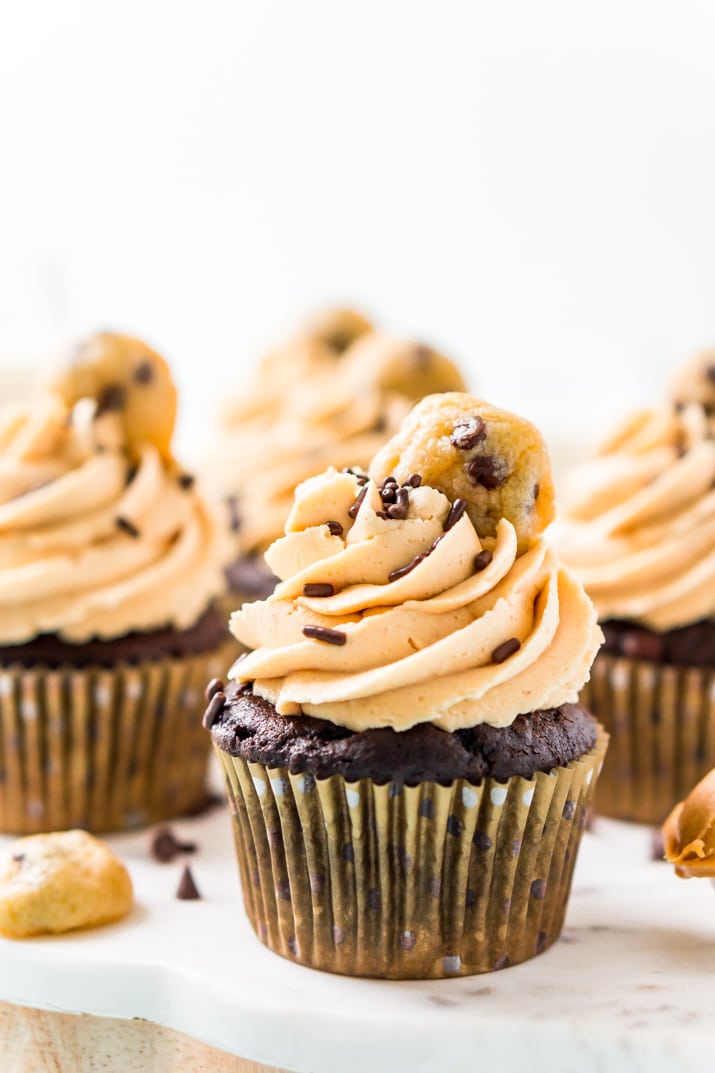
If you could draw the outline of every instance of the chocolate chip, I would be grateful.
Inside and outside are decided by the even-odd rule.
[[[206,730],[210,730],[217,722],[225,706],[226,698],[224,691],[218,691],[213,695],[203,716],[202,724]]]
[[[329,597],[334,595],[334,588],[332,584],[328,583],[308,583],[303,586],[302,594],[306,597]]]
[[[483,570],[492,562],[493,554],[490,550],[485,549],[476,555],[473,561],[473,568],[475,572],[479,572]]]
[[[193,474],[185,473],[178,476],[178,483],[181,489],[187,491],[192,489],[195,483],[195,478]]]
[[[487,430],[486,424],[480,416],[475,416],[460,422],[455,426],[452,434],[451,441],[452,445],[460,450],[467,450],[475,446],[486,438]]]
[[[540,485],[538,482],[534,484],[533,491],[533,496],[535,502],[537,500],[540,493]]]
[[[367,493],[367,485],[364,485],[348,510],[348,514],[351,519],[355,519],[358,513]]]
[[[453,503],[451,507],[444,526],[445,533],[452,529],[463,516],[467,508],[467,501],[463,498],[458,498]]]
[[[398,486],[396,485],[390,484],[380,490],[380,496],[383,504],[389,504],[395,502]]]
[[[210,680],[204,691],[204,696],[207,704],[211,701],[216,694],[224,691],[224,682],[220,679],[214,678]]]
[[[419,487],[422,482],[422,476],[418,473],[412,473],[404,483],[403,486],[409,486],[415,488]]]
[[[228,496],[225,501],[228,509],[230,528],[231,532],[238,532],[241,526],[241,520],[238,505],[238,500],[236,496]]]
[[[504,460],[493,456],[487,456],[473,459],[466,467],[467,473],[473,485],[480,485],[490,491],[500,487],[507,479],[509,475],[508,467]]]
[[[398,482],[394,476],[390,475],[383,480],[379,485],[379,489],[381,492],[388,489],[388,488],[392,487],[396,490],[398,486]]]
[[[341,631],[317,625],[308,625],[302,628],[302,632],[306,637],[328,643],[334,645],[341,646],[345,644],[347,640],[347,636]]]
[[[426,554],[423,553],[415,557],[406,565],[395,569],[390,572],[388,576],[388,581],[392,582],[396,581],[410,573],[416,566],[426,558]]]
[[[110,412],[120,412],[126,407],[126,389],[121,383],[111,383],[106,385],[101,391],[97,399],[96,412],[97,417]]]
[[[123,516],[118,516],[115,520],[117,527],[126,534],[136,540],[140,535],[140,531],[130,520]]]
[[[409,509],[409,494],[406,488],[401,487],[397,491],[395,497],[395,503],[387,508],[387,514],[393,520],[402,520],[407,517]]]
[[[492,654],[492,661],[497,664],[501,664],[520,649],[521,645],[521,641],[517,638],[513,637],[504,642],[495,649]]]
[[[327,526],[331,535],[336,536],[342,535],[343,531],[343,526],[338,522],[334,520],[330,520],[325,523]]]
[[[183,853],[195,853],[197,848],[195,843],[181,843],[175,836],[172,830],[168,827],[164,827],[157,830],[153,835],[150,846],[150,852],[153,858],[159,863],[170,863],[179,855]]]
[[[199,900],[201,896],[196,885],[191,871],[189,866],[185,866],[182,873],[176,895],[177,900]]]
[[[154,378],[154,370],[151,362],[147,360],[142,362],[135,370],[133,374],[133,379],[136,383],[144,385],[151,383]]]

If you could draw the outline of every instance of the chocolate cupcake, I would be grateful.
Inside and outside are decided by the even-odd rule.
[[[323,471],[328,466],[367,466],[375,453],[396,430],[412,403],[434,390],[463,390],[464,382],[454,364],[427,346],[395,340],[377,333],[366,319],[350,310],[337,310],[313,321],[295,339],[265,358],[252,382],[224,408],[221,430],[205,467],[207,479],[226,507],[227,524],[234,537],[234,559],[227,571],[230,611],[246,600],[265,598],[272,592],[277,579],[264,560],[265,551],[281,534],[291,507],[294,488],[304,480]]]
[[[606,745],[606,736],[576,700],[602,638],[593,608],[580,585],[542,540],[553,502],[550,467],[543,441],[532,425],[466,395],[450,394],[425,398],[406,419],[399,434],[374,458],[369,475],[332,469],[299,485],[283,536],[268,549],[267,562],[281,580],[270,599],[245,605],[232,616],[231,629],[249,650],[229,671],[230,684],[210,683],[206,719],[226,779],[247,913],[259,938],[278,954],[316,968],[353,975],[404,978],[457,976],[504,968],[543,952],[560,934],[580,838]]]
[[[715,355],[700,355],[676,373],[668,400],[655,408],[634,414],[602,449],[598,457],[574,474],[567,515],[555,531],[555,540],[565,560],[576,570],[598,609],[606,640],[582,698],[612,734],[609,756],[599,788],[598,809],[608,816],[654,824],[660,823],[676,802],[715,764]]]
[[[176,392],[164,360],[137,339],[103,333],[81,344],[42,398],[5,408],[0,415],[0,831],[22,833],[77,827],[100,831],[127,829],[197,809],[205,800],[207,748],[198,728],[204,679],[236,648],[225,640],[225,624],[215,604],[222,593],[224,548],[221,527],[188,474],[175,462],[170,449],[176,408]]]

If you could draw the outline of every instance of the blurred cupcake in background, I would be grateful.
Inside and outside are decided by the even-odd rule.
[[[292,341],[265,357],[252,381],[224,407],[221,430],[205,464],[206,481],[225,505],[227,525],[234,536],[234,557],[227,571],[229,590],[227,609],[232,611],[245,600],[264,598],[273,590],[277,579],[263,559],[264,551],[282,534],[296,485],[327,467],[367,467],[376,450],[390,438],[412,405],[431,391],[462,390],[465,382],[455,364],[428,346],[380,335],[362,315],[349,310],[336,310],[316,319]]]
[[[0,410],[0,831],[20,833],[75,827],[101,831],[130,828],[197,809],[204,803],[207,752],[200,730],[201,693],[206,679],[227,656],[224,622],[216,604],[223,591],[226,548],[222,527],[190,475],[174,459],[170,450],[178,400],[164,359],[138,340],[105,332],[82,342],[42,396]]]
[[[667,399],[657,407],[636,413],[609,439],[597,457],[572,475],[566,497],[566,515],[554,529],[554,539],[566,561],[577,571],[599,612],[606,640],[583,698],[611,733],[611,748],[600,784],[597,806],[605,815],[657,824],[703,774],[715,765],[715,352],[700,354],[675,372]]]

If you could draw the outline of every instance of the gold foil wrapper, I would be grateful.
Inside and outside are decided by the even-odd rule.
[[[589,683],[581,694],[581,701],[604,725],[610,736],[609,754],[599,785],[596,807],[599,813],[614,818],[660,825],[671,810],[715,764],[715,672],[708,669],[662,665],[601,653],[596,658]]]
[[[458,779],[448,788],[428,781],[412,788],[398,783],[379,785],[368,779],[348,782],[338,775],[324,780],[249,763],[217,749],[228,791],[246,910],[258,938],[273,951],[296,962],[329,972],[396,979],[444,978],[486,972],[517,964],[547,949],[560,935],[579,843],[607,744],[607,735],[600,730],[596,747],[577,761],[529,780],[515,776],[503,784],[489,778],[479,787]]]
[[[79,827],[95,832],[125,831],[199,809],[206,801],[206,768],[210,753],[201,721],[205,706],[203,692],[209,678],[222,675],[235,654],[234,643],[208,653],[100,668],[0,666],[0,831],[19,835]]]

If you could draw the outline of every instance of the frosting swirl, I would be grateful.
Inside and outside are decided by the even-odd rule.
[[[243,393],[225,407],[220,435],[204,466],[208,482],[221,498],[235,501],[235,512],[240,520],[236,539],[238,554],[264,552],[270,543],[281,536],[297,485],[331,465],[340,468],[350,465],[366,467],[376,452],[396,432],[414,401],[433,390],[463,389],[462,376],[449,360],[427,347],[401,341],[366,329],[338,353],[321,334],[303,336],[267,357]],[[256,444],[264,444],[264,450],[256,452]]]
[[[281,715],[305,713],[357,730],[387,726],[402,731],[425,721],[450,731],[482,723],[507,726],[520,714],[575,701],[602,639],[593,608],[579,583],[541,539],[520,556],[513,524],[502,518],[494,538],[481,540],[467,514],[434,487],[408,487],[409,503],[402,517],[386,517],[379,486],[365,477],[331,469],[299,486],[283,537],[270,547],[265,560],[282,581],[268,600],[245,605],[231,617],[231,632],[252,651],[233,666],[230,677],[253,682],[254,692],[272,702]]]
[[[49,632],[77,644],[93,638],[112,639],[136,630],[146,631],[171,625],[179,629],[191,627],[223,588],[221,529],[188,475],[182,474],[154,443],[133,444],[130,452],[121,414],[110,412],[100,415],[94,400],[85,399],[72,408],[57,395],[47,395],[30,404],[13,404],[0,412],[0,641],[7,646],[22,643]]]
[[[564,559],[576,570],[603,619],[622,618],[638,621],[656,630],[669,630],[715,615],[715,440],[712,416],[695,401],[676,406],[667,405],[633,415],[604,446],[599,456],[578,470],[567,493],[567,513],[554,529],[553,538]]]

